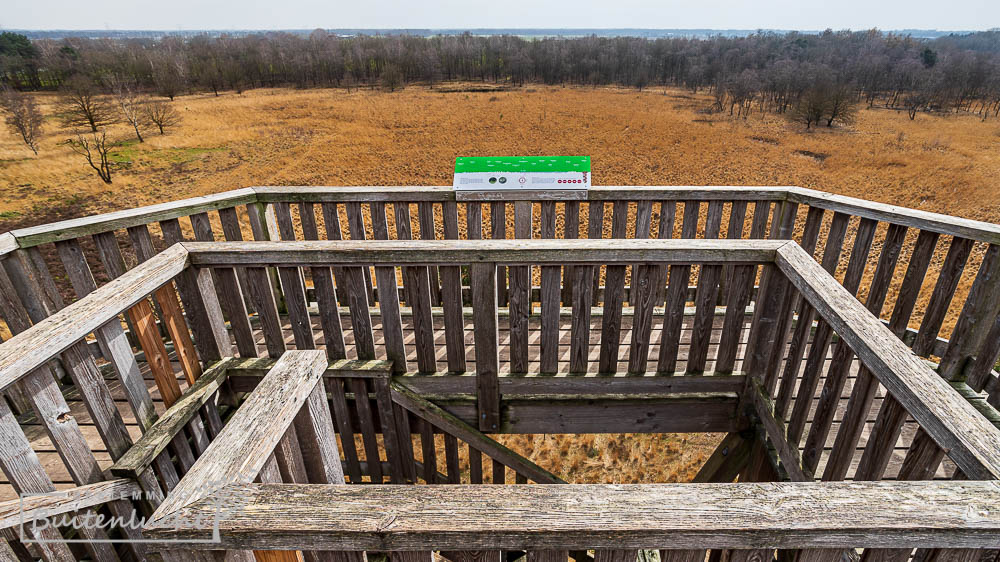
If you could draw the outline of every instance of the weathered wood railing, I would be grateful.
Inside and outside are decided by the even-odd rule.
[[[354,462],[342,451],[351,481],[485,481],[482,461],[454,471],[459,440],[526,480],[531,468],[486,447],[477,431],[544,432],[725,431],[740,435],[755,419],[769,446],[758,445],[742,470],[744,479],[930,479],[942,462],[968,478],[993,477],[981,443],[939,419],[938,411],[961,417],[980,406],[975,435],[986,436],[996,414],[975,393],[995,389],[994,361],[1000,348],[998,227],[791,188],[750,189],[674,188],[593,189],[590,202],[524,202],[455,203],[449,188],[248,190],[0,235],[0,314],[16,337],[0,347],[0,388],[8,398],[5,433],[13,444],[2,468],[16,490],[47,492],[60,480],[86,487],[102,480],[98,450],[119,461],[137,437],[156,425],[156,407],[170,405],[217,360],[238,355],[238,362],[276,360],[285,349],[325,346],[328,361],[384,359],[395,377],[325,377],[332,398],[341,383],[345,407],[336,429],[360,434]],[[173,420],[168,442],[161,440],[137,476],[167,495],[219,433],[227,407],[256,385],[263,367],[242,363]],[[460,253],[448,238],[505,237],[508,219],[517,238],[598,237],[771,238],[734,247],[720,241],[621,241],[606,255],[604,243],[540,243],[543,259],[515,240]],[[875,346],[908,358],[906,364],[890,363],[865,348],[837,313],[887,313],[888,331],[921,357],[935,357],[936,376],[894,339]],[[189,219],[196,240],[212,240],[215,209],[227,240],[241,239],[244,225],[255,240],[320,239],[352,238],[335,259],[318,243],[200,247],[192,243],[157,254],[161,244],[184,240]],[[417,252],[407,245],[377,247],[356,239],[407,239],[434,230],[440,240],[415,261],[400,260],[395,253]],[[53,450],[32,456],[27,422],[50,434]],[[438,408],[431,420],[402,405],[409,393],[421,401],[414,409]],[[86,409],[89,422],[65,421],[72,403]],[[367,425],[354,397],[369,393]],[[372,442],[389,426],[398,445]],[[950,340],[939,338],[949,314],[956,317]],[[820,292],[794,272],[825,280]],[[158,387],[150,394],[141,378],[147,369]],[[115,230],[125,228],[131,246],[121,248]],[[878,370],[919,372],[896,380]],[[891,465],[899,446],[909,448],[901,464]],[[89,555],[110,558],[109,550],[91,545]],[[806,252],[780,245],[787,238],[797,239]],[[426,446],[443,438],[444,458]],[[487,218],[489,233],[466,228]],[[71,286],[79,302],[63,308]],[[594,417],[595,396],[600,408],[617,412]],[[947,390],[948,402],[924,402]],[[682,251],[707,252],[698,260]],[[109,509],[132,509],[125,501]]]

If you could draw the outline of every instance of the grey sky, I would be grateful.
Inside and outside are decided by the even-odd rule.
[[[0,0],[0,27],[35,29],[156,29],[161,30],[230,29],[393,28],[523,28],[530,27],[623,28],[801,29],[850,28],[976,30],[1000,27],[1000,0],[865,0],[810,1],[782,0],[751,1],[737,0],[471,0],[434,0],[428,1],[386,0],[224,0]]]

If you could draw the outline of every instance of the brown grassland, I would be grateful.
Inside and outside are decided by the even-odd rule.
[[[583,154],[592,156],[595,185],[795,185],[975,219],[1000,223],[1000,121],[981,122],[972,115],[919,115],[911,122],[905,113],[872,108],[861,111],[854,126],[809,131],[778,116],[756,114],[743,121],[704,112],[711,98],[678,90],[637,90],[531,86],[512,91],[468,92],[449,85],[436,91],[414,86],[396,93],[332,90],[257,90],[242,94],[183,96],[174,103],[184,121],[164,136],[148,131],[146,143],[125,142],[113,154],[118,166],[113,185],[104,184],[64,142],[73,133],[57,125],[49,95],[42,98],[48,119],[38,158],[10,134],[0,135],[0,230],[254,185],[450,185],[454,158],[459,155]],[[662,482],[690,480],[718,441],[718,435],[550,436],[504,436],[503,441],[571,482]],[[111,128],[116,140],[133,139],[123,126]]]

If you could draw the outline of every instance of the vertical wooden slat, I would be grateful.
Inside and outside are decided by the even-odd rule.
[[[248,291],[249,283],[245,268],[213,268],[219,291],[219,299],[226,317],[229,321],[240,356],[245,357],[257,357],[259,353],[249,321],[247,306],[253,306]],[[243,237],[240,228],[237,214],[234,208],[219,210],[220,219],[226,241],[242,241]]]
[[[846,380],[854,355],[846,342],[840,340],[834,350],[832,359],[829,365],[822,390],[812,416],[812,422],[801,459],[804,468],[810,473],[814,472],[819,462]],[[862,219],[858,227],[843,285],[852,295],[856,295],[865,270],[877,222],[870,219]],[[814,339],[813,346],[818,345]]]
[[[498,328],[495,263],[474,263],[469,266],[472,289],[477,381],[477,399],[479,430],[484,431],[498,431],[500,424],[500,398],[498,376],[499,369],[498,340]]]
[[[576,266],[574,270],[572,306],[570,373],[586,373],[588,366],[590,343],[591,313],[593,282],[595,275],[595,266]]]
[[[613,373],[617,371],[620,347],[622,307],[624,306],[625,290],[626,264],[610,264],[606,266],[601,338],[598,373]],[[612,238],[625,238],[628,216],[628,202],[623,200],[616,200],[613,205],[612,228]]]
[[[796,445],[801,436],[819,380],[829,346],[832,330],[826,322],[818,320],[802,375],[787,431]],[[782,416],[791,402],[794,379],[798,372],[802,353],[808,340],[815,312],[811,307],[804,305],[799,320],[799,327],[794,335],[783,380],[776,402],[776,409]],[[821,264],[824,269],[832,274],[836,268],[842,253],[843,243],[850,217],[840,212],[834,214],[824,251]]]
[[[492,201],[490,204],[490,235],[491,239],[498,240],[506,239],[506,204],[502,201]],[[507,279],[507,267],[498,264],[497,271],[498,306],[507,306],[509,303],[509,297]]]
[[[471,240],[478,240],[482,239],[482,204],[476,201],[466,203],[467,231],[467,237]]]
[[[691,266],[686,264],[672,264],[670,268],[669,281],[666,298],[663,329],[661,335],[657,370],[658,374],[670,374],[676,371],[685,306],[687,298],[687,290],[690,277]],[[700,204],[696,201],[685,201],[682,231],[682,238],[696,238]]]
[[[577,239],[579,236],[580,224],[580,201],[568,201],[565,203],[564,218],[564,239]],[[562,306],[568,306],[572,301],[572,282],[575,277],[573,266],[564,266],[563,275],[562,298],[561,296]]]
[[[691,330],[692,334],[686,373],[691,374],[699,374],[704,372],[715,316],[715,310],[718,299],[719,285],[722,273],[722,265],[701,265],[699,273],[695,301],[696,308]],[[708,206],[705,234],[705,239],[713,239],[718,238],[721,228],[723,201],[711,201]]]
[[[366,240],[366,230],[363,216],[361,203],[357,202],[348,202],[345,206],[346,208],[351,240]],[[367,302],[369,306],[374,306],[374,296],[371,279],[371,273],[368,267],[356,268],[361,270],[363,280],[362,285],[367,296]]]
[[[716,358],[715,370],[716,374],[729,374],[733,371],[746,318],[746,309],[752,297],[754,276],[757,266],[749,265],[726,266],[725,273],[726,299],[725,303],[726,311],[720,336],[720,341]],[[732,207],[726,236],[730,239],[742,239],[747,207],[747,201],[735,201]]]
[[[406,357],[400,312],[400,305],[397,285],[396,270],[395,266],[375,266],[376,281],[379,292],[379,306],[387,359],[393,363],[393,372],[402,373],[406,371]],[[374,239],[388,240],[388,230],[384,202],[375,202],[370,205],[373,228]]]
[[[453,484],[462,484],[459,460],[459,455],[458,442],[455,436],[445,431],[444,435],[445,455],[448,483]]]
[[[528,355],[529,318],[531,310],[531,267],[518,265],[509,267],[509,338],[510,372],[516,374],[527,373]],[[516,201],[514,205],[515,231],[515,239],[530,239],[532,227],[532,203],[528,201]]]
[[[443,266],[439,268],[441,280],[442,302],[444,317],[446,350],[449,372],[456,373],[466,372],[466,360],[461,271],[460,266]],[[445,239],[456,241],[459,237],[457,205],[454,201],[445,201],[442,206],[444,234]]]
[[[647,367],[650,341],[655,303],[654,298],[657,288],[656,281],[658,277],[657,265],[641,264],[633,277],[632,286],[633,290],[632,297],[634,310],[629,358],[628,373],[633,374],[645,374]]]
[[[104,348],[106,357],[113,366],[138,424],[144,432],[152,425],[156,418],[154,407],[131,347],[124,333],[119,319],[116,315],[112,321],[97,330],[95,335]],[[96,290],[97,286],[78,241],[74,239],[60,243],[57,247],[69,278],[78,296],[82,297]],[[1,283],[10,283],[5,274],[0,270]]]
[[[492,484],[506,484],[506,466],[502,463],[494,459],[492,462],[491,474],[492,474],[491,478]]]
[[[266,204],[260,203],[251,203],[246,205],[246,208],[254,240],[259,241],[265,241],[278,240],[279,236],[277,232],[276,227],[270,219]],[[278,310],[284,310],[284,302],[276,270],[273,268],[267,268],[268,279],[274,293],[274,297]]]
[[[342,325],[331,268],[318,266],[310,268],[320,319],[327,356],[332,360],[347,358]],[[314,206],[310,203],[300,203],[299,212],[305,240],[318,240],[319,235]]]
[[[350,386],[355,398],[355,407],[363,440],[369,474],[373,483],[381,484],[383,480],[379,450],[369,396],[369,389],[364,378],[351,378]]]
[[[341,446],[343,450],[348,474],[353,484],[361,483],[362,474],[355,442],[355,434],[352,426],[350,412],[346,400],[344,385],[344,379],[338,378],[332,378],[327,385],[335,424],[341,439]]]
[[[547,374],[555,374],[558,369],[560,326],[560,284],[561,266],[543,266],[541,270],[540,304],[541,310],[540,361],[539,372]],[[556,213],[556,203],[552,201],[546,201],[541,203],[541,238],[546,239],[555,239]]]
[[[423,201],[418,203],[418,216],[421,240],[435,240],[436,236],[434,216],[434,203],[429,201]],[[441,300],[439,272],[437,267],[428,267],[428,272],[430,292],[430,301],[432,306],[441,306]]]
[[[396,433],[398,437],[400,456],[403,466],[403,474],[404,478],[407,483],[417,483],[418,476],[413,445],[413,441],[411,423],[411,414],[405,409],[397,404],[393,404],[393,411],[396,424]]]
[[[605,209],[605,201],[590,201],[588,204],[588,239],[599,239],[603,238],[603,228]],[[592,286],[590,294],[592,300],[590,304],[594,306],[598,305],[600,284],[600,267],[588,266],[592,271],[591,275],[586,274],[583,276],[591,279]],[[579,276],[579,272],[575,275]]]
[[[467,451],[469,460],[470,472],[470,484],[483,484],[483,478],[482,453],[470,445],[468,445]]]
[[[637,239],[647,239],[651,237],[652,200],[641,200],[636,202],[635,225],[635,230],[634,237]],[[632,272],[631,288],[628,301],[633,308],[638,297],[635,280],[635,276],[640,265],[638,263],[632,265]]]
[[[846,409],[822,478],[824,481],[841,480],[845,478],[856,451],[856,446],[865,427],[868,414],[878,386],[878,381],[864,365],[859,365],[858,371]],[[888,228],[879,260],[869,288],[866,308],[874,314],[879,315],[890,287],[907,230],[905,226],[890,224]]]
[[[658,239],[671,239],[673,236],[676,212],[676,203],[673,201],[661,201],[660,206],[659,220],[657,236]],[[665,302],[668,273],[668,266],[664,264],[656,266],[656,275],[655,280],[656,291],[653,298],[654,303],[661,303]]]
[[[370,312],[368,307],[369,303],[363,268],[359,267],[344,267],[335,270],[338,293],[341,298],[346,298],[351,315],[352,330],[354,335],[357,359],[375,359],[374,340]],[[328,240],[341,240],[341,230],[339,221],[334,218],[338,214],[324,205],[324,220]],[[354,215],[356,223],[360,218],[360,203],[357,208],[349,206],[349,217]],[[358,236],[364,237],[362,224],[353,224],[352,228],[357,227],[361,229]],[[352,230],[352,240],[354,235]]]
[[[375,391],[379,420],[383,438],[383,445],[390,468],[390,479],[393,484],[401,484],[405,482],[407,473],[404,469],[404,462],[399,440],[398,427],[395,419],[395,415],[387,378],[380,377],[374,379],[370,379]]]
[[[780,313],[765,342],[767,347],[766,364],[764,371],[764,382],[769,396],[773,395],[778,379],[778,374],[784,358],[784,353],[789,327],[792,321],[794,303],[798,297],[797,292],[793,290],[786,290],[780,305]],[[784,201],[775,212],[775,223],[770,236],[771,240],[780,239],[791,239],[797,215],[798,204],[790,201]],[[764,272],[772,270],[769,266]]]
[[[423,472],[423,478],[427,484],[433,484],[437,483],[437,471],[436,450],[434,433],[434,429],[430,422],[418,418],[421,441]]]
[[[247,267],[246,273],[250,298],[257,313],[268,354],[272,358],[280,357],[286,349],[275,297],[272,291],[272,284],[267,269],[262,267]]]
[[[405,295],[412,312],[412,320],[417,359],[418,371],[428,373],[436,371],[436,366],[433,321],[432,317],[429,274],[427,266],[408,266],[403,268]],[[412,240],[410,212],[407,203],[394,203],[397,236],[399,240]]]

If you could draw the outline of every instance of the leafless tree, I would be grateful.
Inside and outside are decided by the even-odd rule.
[[[140,131],[150,123],[145,109],[146,101],[140,94],[133,79],[118,74],[110,76],[107,80],[107,84],[112,93],[114,102],[124,119],[133,129],[140,143],[145,142]]]
[[[89,126],[92,133],[96,133],[100,127],[117,122],[117,116],[115,110],[101,94],[92,80],[82,75],[77,75],[66,82],[63,87],[59,111],[63,114],[63,121],[66,126],[72,127]]]
[[[147,120],[157,126],[161,135],[164,134],[164,128],[175,126],[179,124],[181,119],[179,114],[169,102],[161,100],[149,101],[144,106],[145,116]]]
[[[799,101],[787,115],[790,120],[801,123],[805,123],[808,130],[813,125],[818,124],[824,117],[827,113],[828,107],[828,92],[823,86],[815,86],[805,92],[802,96]]]
[[[827,99],[827,110],[824,118],[827,122],[827,127],[832,127],[835,121],[844,124],[848,124],[853,123],[857,115],[859,104],[859,100],[854,87],[849,84],[838,84],[830,87]]]
[[[74,152],[85,157],[88,163],[97,173],[102,180],[107,184],[112,184],[111,171],[111,166],[108,156],[111,147],[108,143],[105,131],[101,131],[92,133],[86,136],[78,134],[76,139],[69,139],[67,142]]]
[[[403,80],[403,75],[398,66],[391,63],[384,65],[386,66],[382,69],[381,78],[382,87],[390,92],[392,92],[401,87]]]
[[[12,133],[20,135],[24,143],[37,155],[38,151],[38,142],[42,132],[43,117],[33,97],[6,87],[0,90],[0,106],[5,114],[5,120]]]

